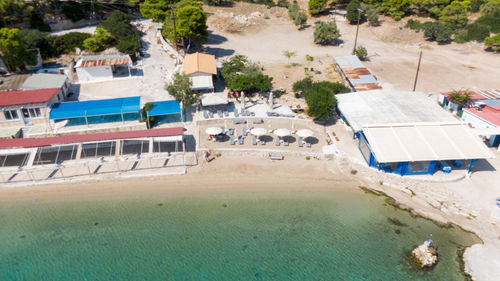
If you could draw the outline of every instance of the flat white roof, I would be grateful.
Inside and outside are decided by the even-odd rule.
[[[214,89],[212,77],[211,75],[204,75],[202,76],[195,76],[191,77],[192,85],[191,89],[195,90]]]
[[[377,161],[381,163],[426,161],[443,160],[456,160],[479,159],[493,158],[494,154],[490,150],[472,130],[467,125],[458,123],[452,124],[421,123],[423,124],[405,125],[376,125],[363,127],[363,132],[368,141]]]
[[[371,91],[367,91],[336,95],[339,110],[346,119],[355,132],[359,132],[365,126],[375,124],[402,123],[439,122],[457,122],[457,119],[440,107],[435,99],[424,94],[407,91],[381,90],[375,90]]]

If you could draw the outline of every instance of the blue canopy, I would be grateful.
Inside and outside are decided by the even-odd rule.
[[[148,112],[148,116],[168,115],[171,114],[181,114],[180,103],[174,100],[170,100],[168,101],[152,102],[153,106]]]
[[[65,119],[87,117],[95,116],[112,115],[131,113],[137,113],[140,109],[140,97],[134,97],[111,99],[97,100],[78,102],[70,102],[58,103],[53,106],[50,113],[50,119]]]

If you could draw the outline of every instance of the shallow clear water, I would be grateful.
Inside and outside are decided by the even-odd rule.
[[[457,229],[441,229],[428,220],[411,218],[408,213],[386,205],[383,199],[357,191],[333,190],[329,192],[312,192],[307,194],[199,195],[195,197],[164,197],[86,202],[3,204],[0,208],[0,280],[464,280],[458,265],[457,248],[474,242],[472,236]],[[427,239],[430,232],[437,244],[440,261],[434,269],[422,273],[407,266],[406,255],[413,247]]]

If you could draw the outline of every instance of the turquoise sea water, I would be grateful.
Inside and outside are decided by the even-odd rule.
[[[457,229],[441,229],[428,220],[410,217],[408,213],[386,205],[382,198],[351,190],[334,190],[302,194],[254,194],[250,195],[222,194],[200,195],[193,197],[182,196],[84,202],[30,203],[8,203],[0,206],[0,280],[399,280],[465,280],[459,269],[457,249],[474,241],[472,236]],[[427,239],[429,232],[433,234],[440,258],[438,265],[430,271],[422,272],[407,266],[406,255],[413,247]]]

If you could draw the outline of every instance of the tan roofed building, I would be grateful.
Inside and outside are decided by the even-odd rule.
[[[193,90],[202,91],[213,91],[214,88],[212,75],[216,75],[217,71],[215,59],[214,55],[200,53],[196,53],[187,55],[184,62],[184,74],[189,75],[193,84],[192,87]]]

